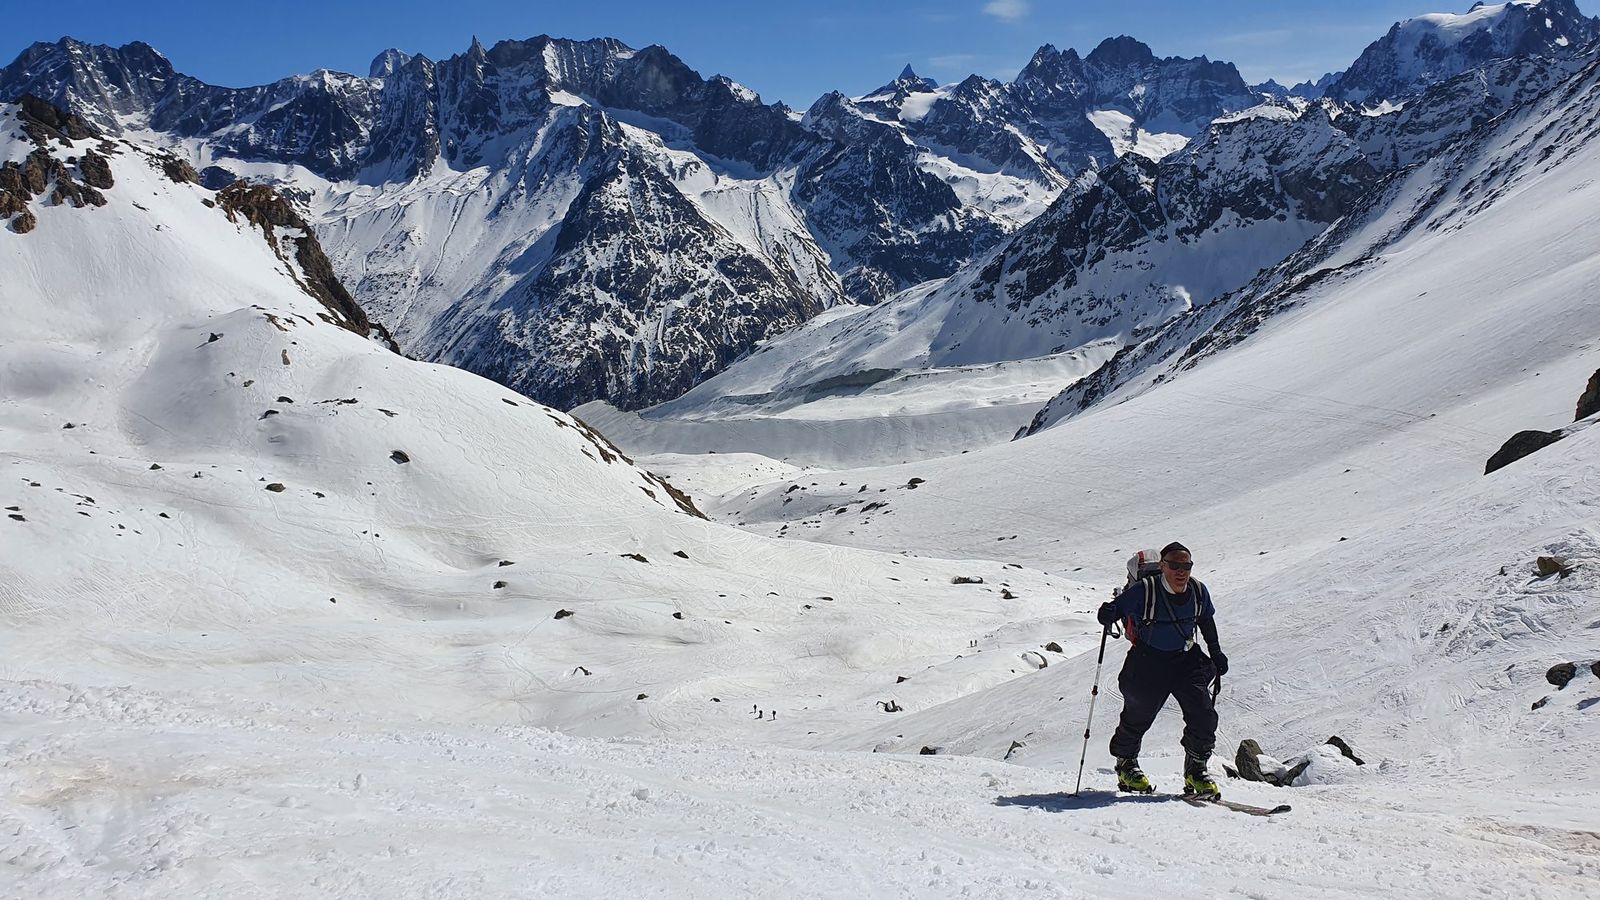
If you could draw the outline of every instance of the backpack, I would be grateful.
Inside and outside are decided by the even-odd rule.
[[[1113,603],[1124,592],[1142,580],[1160,573],[1160,555],[1158,550],[1142,549],[1133,554],[1127,561],[1127,579],[1124,585],[1113,593]],[[1120,635],[1113,631],[1114,636],[1126,637],[1131,643],[1135,641],[1136,622],[1131,618],[1125,618],[1120,624]]]
[[[1122,635],[1132,643],[1137,643],[1136,633],[1139,627],[1148,627],[1159,621],[1156,612],[1157,590],[1156,579],[1161,577],[1161,558],[1158,550],[1139,550],[1127,562],[1128,578],[1124,586],[1114,594],[1114,599],[1137,583],[1145,582],[1146,604],[1141,621],[1128,616],[1121,621]],[[1198,616],[1200,591],[1204,586],[1196,579],[1190,579],[1196,593],[1196,616]],[[1175,611],[1169,608],[1168,613],[1173,617],[1170,621],[1184,621],[1177,618]]]
[[[1145,577],[1159,574],[1161,561],[1159,551],[1155,550],[1138,550],[1128,561],[1127,565],[1128,577],[1123,590]]]

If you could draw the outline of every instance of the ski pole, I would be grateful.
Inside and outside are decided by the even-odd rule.
[[[1081,790],[1081,780],[1086,758],[1088,742],[1089,742],[1095,701],[1098,695],[1098,684],[1103,663],[1107,639],[1110,633],[1110,627],[1103,629],[1092,691],[1088,719],[1086,723],[1083,751],[1080,757],[1080,765],[1074,792],[1074,796],[1078,796]]]

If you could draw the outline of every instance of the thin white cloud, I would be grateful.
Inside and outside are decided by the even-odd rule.
[[[986,14],[1007,22],[1016,22],[1025,17],[1030,11],[1030,3],[1025,0],[990,0],[984,6],[982,11]]]
[[[944,72],[957,71],[970,72],[977,57],[971,54],[953,54],[930,57],[928,61],[934,70]]]

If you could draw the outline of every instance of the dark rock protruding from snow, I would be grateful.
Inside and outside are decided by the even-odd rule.
[[[1547,681],[1559,689],[1563,689],[1576,677],[1577,667],[1575,663],[1567,662],[1555,665],[1548,670],[1546,675]]]
[[[1347,742],[1339,736],[1335,735],[1329,738],[1325,743],[1338,749],[1343,756],[1349,759],[1358,766],[1364,766],[1364,760],[1357,756]]]
[[[1236,752],[1235,767],[1239,777],[1243,780],[1261,782],[1265,780],[1259,761],[1262,751],[1258,742],[1253,739],[1246,739],[1241,742]]]
[[[1489,474],[1559,441],[1562,436],[1559,432],[1532,430],[1525,430],[1513,435],[1487,462],[1484,474]]]
[[[1589,380],[1585,390],[1579,398],[1576,410],[1575,421],[1587,418],[1600,412],[1600,370],[1597,370]]]
[[[1564,578],[1573,570],[1565,558],[1557,556],[1539,556],[1535,562],[1535,571],[1539,577],[1548,577],[1552,575],[1558,575]]]

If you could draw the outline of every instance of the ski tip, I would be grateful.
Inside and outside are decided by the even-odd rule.
[[[1281,804],[1269,810],[1269,815],[1274,814],[1291,812],[1292,807],[1288,804]]]

